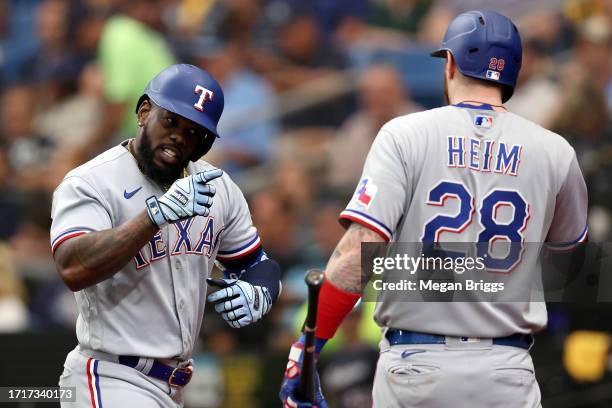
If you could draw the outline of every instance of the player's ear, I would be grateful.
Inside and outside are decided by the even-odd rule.
[[[451,52],[447,50],[446,52],[447,54],[445,68],[445,74],[448,79],[453,79],[456,73],[457,68],[455,59],[454,58]]]
[[[146,120],[151,111],[152,107],[151,103],[148,99],[144,99],[140,104],[137,111],[137,119],[138,123],[144,123]]]

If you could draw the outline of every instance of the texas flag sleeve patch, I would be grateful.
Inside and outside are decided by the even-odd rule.
[[[364,206],[368,209],[372,203],[376,195],[378,189],[371,179],[366,177],[361,180],[356,190],[355,197],[358,203]]]

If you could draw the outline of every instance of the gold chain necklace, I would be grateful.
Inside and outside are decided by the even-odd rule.
[[[479,101],[469,100],[466,100],[459,102],[459,104],[468,103],[472,103],[484,105],[488,105],[492,107],[497,107],[505,110],[506,111],[508,110],[505,106],[501,105],[497,105],[489,103]]]

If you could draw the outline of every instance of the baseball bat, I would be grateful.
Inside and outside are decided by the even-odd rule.
[[[302,367],[299,386],[298,387],[296,396],[302,401],[314,403],[316,390],[314,378],[315,368],[315,340],[316,322],[319,292],[324,280],[324,276],[322,271],[315,269],[310,269],[305,276],[305,281],[308,287],[308,309],[306,318],[304,324],[303,332],[305,336],[305,341],[303,353]]]

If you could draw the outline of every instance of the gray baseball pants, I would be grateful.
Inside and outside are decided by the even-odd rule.
[[[529,352],[523,348],[491,344],[491,339],[476,343],[430,344],[411,344],[389,346],[387,339],[381,341],[381,352],[377,365],[373,389],[373,408],[415,408],[419,407],[434,408],[533,408],[540,407],[540,391],[535,376],[533,363]]]
[[[76,402],[72,403],[64,402],[60,403],[62,408],[106,408],[127,407],[150,408],[179,408],[183,406],[181,388],[172,387],[163,381],[148,376],[133,368],[118,363],[116,357],[103,353],[86,351],[76,347],[67,356],[59,383],[60,387],[76,387]]]

